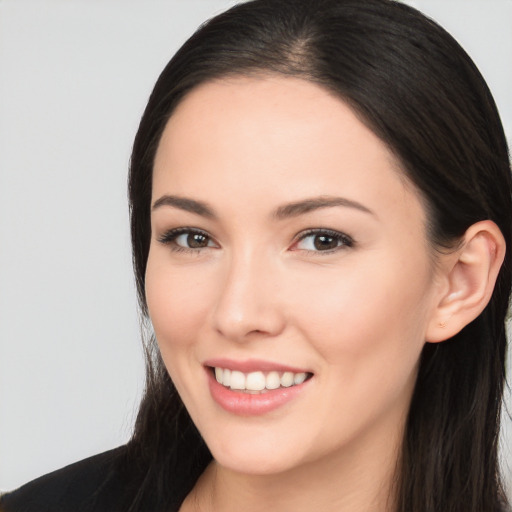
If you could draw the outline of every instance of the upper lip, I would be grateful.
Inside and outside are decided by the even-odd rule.
[[[257,371],[268,372],[273,371],[282,372],[305,373],[313,373],[308,370],[270,361],[256,359],[236,360],[225,358],[211,358],[203,362],[204,366],[215,367],[237,371],[244,373],[249,373]]]

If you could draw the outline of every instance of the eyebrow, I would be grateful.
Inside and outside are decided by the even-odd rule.
[[[191,199],[179,196],[169,195],[164,195],[154,202],[152,206],[152,211],[163,206],[170,206],[208,218],[215,220],[216,216],[212,208],[205,203],[201,201]]]
[[[319,209],[339,206],[353,208],[368,214],[375,215],[370,209],[358,202],[346,198],[329,196],[320,196],[318,197],[310,198],[287,204],[277,208],[273,215],[280,220],[300,215]]]
[[[286,204],[279,207],[273,212],[272,216],[279,220],[297,216],[319,209],[339,206],[351,208],[373,215],[375,215],[373,211],[360,203],[346,198],[329,196],[319,196],[298,201]],[[213,209],[205,202],[179,196],[169,195],[164,195],[155,201],[152,206],[152,211],[163,206],[169,206],[193,213],[211,219],[216,219],[217,217]]]

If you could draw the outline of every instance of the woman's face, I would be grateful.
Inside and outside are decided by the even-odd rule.
[[[269,474],[333,458],[351,460],[357,452],[373,458],[398,442],[411,397],[427,326],[434,308],[437,280],[425,232],[425,215],[419,197],[401,173],[390,151],[354,114],[348,106],[318,86],[299,79],[280,77],[234,78],[208,83],[193,90],[180,104],[166,126],[155,159],[152,198],[152,236],[146,276],[146,293],[150,315],[165,364],[192,418],[219,464],[239,472]]]

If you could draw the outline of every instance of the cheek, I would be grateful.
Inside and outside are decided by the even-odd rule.
[[[150,251],[147,268],[145,283],[146,297],[149,313],[158,342],[163,352],[170,350],[174,347],[187,346],[195,339],[198,328],[204,324],[204,316],[209,308],[210,302],[208,285],[211,281],[199,272],[195,272],[167,264],[160,254],[154,254]]]
[[[340,268],[322,275],[317,272],[310,282],[302,282],[302,288],[307,288],[307,293],[296,286],[290,296],[294,302],[290,309],[297,311],[296,319],[300,328],[326,361],[332,364],[342,364],[346,361],[365,363],[373,359],[385,361],[408,359],[414,362],[424,342],[424,334],[428,313],[428,300],[430,273],[428,266],[424,265],[419,269],[390,255],[387,261],[382,259],[379,265],[359,263],[357,270],[347,264],[347,272]]]

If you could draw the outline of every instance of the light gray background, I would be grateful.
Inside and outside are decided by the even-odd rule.
[[[202,21],[236,2],[228,0],[169,0],[165,1],[91,0],[0,0],[0,489],[8,490],[51,470],[127,441],[143,384],[143,368],[131,264],[126,196],[126,173],[132,140],[151,87],[170,56]],[[512,0],[418,0],[408,2],[432,16],[454,34],[473,57],[487,79],[501,111],[510,141],[512,132]],[[510,423],[508,447],[502,452],[512,467]]]

